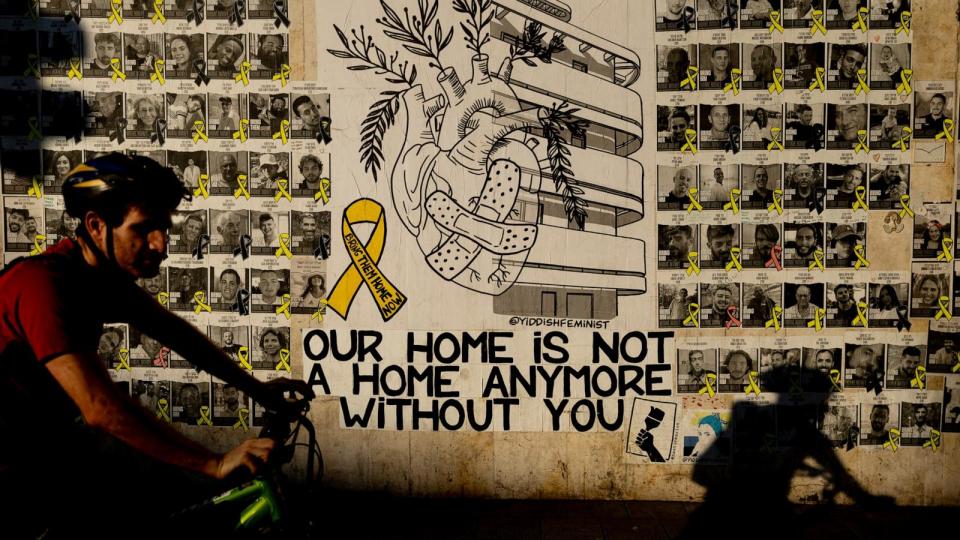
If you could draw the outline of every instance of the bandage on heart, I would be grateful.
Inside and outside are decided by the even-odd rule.
[[[538,229],[536,225],[525,223],[505,223],[516,201],[520,185],[521,169],[510,160],[497,160],[490,167],[480,196],[471,209],[466,209],[444,192],[436,191],[427,198],[426,210],[438,226],[450,236],[427,256],[427,262],[439,274],[449,280],[453,279],[472,263],[482,249],[501,255],[509,255],[529,250],[535,243]]]

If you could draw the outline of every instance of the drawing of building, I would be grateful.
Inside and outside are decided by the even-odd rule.
[[[571,167],[588,203],[586,224],[583,230],[567,219],[562,198],[555,189],[543,139],[535,149],[544,175],[539,194],[522,194],[517,204],[521,220],[539,223],[538,240],[523,264],[506,262],[508,270],[521,272],[513,286],[493,300],[495,313],[509,315],[612,319],[618,314],[618,297],[641,294],[646,291],[645,244],[637,235],[644,212],[643,165],[629,157],[642,148],[643,136],[641,96],[629,88],[640,76],[640,59],[633,51],[571,24],[571,8],[556,0],[493,0],[497,11],[490,26],[492,58],[509,57],[511,47],[532,20],[540,23],[548,41],[556,31],[564,36],[565,51],[552,55],[552,61],[531,66],[515,61],[511,69],[502,67],[497,77],[509,83],[523,107],[551,107],[565,101],[579,110],[575,116],[589,123],[582,138],[571,137],[569,131],[564,132],[571,154]],[[530,135],[543,136],[539,127],[529,128]]]

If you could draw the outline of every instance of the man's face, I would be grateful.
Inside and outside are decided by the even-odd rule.
[[[919,366],[920,360],[919,356],[915,355],[904,355],[902,361],[902,366],[906,374],[913,374],[918,366]]]
[[[222,101],[220,102],[221,110],[224,114],[228,114],[230,111],[230,107],[231,107],[230,103]]]
[[[144,334],[145,335],[141,335],[141,344],[144,350],[148,354],[150,358],[154,358],[160,350],[162,346],[159,341],[156,340],[151,337]]]
[[[159,274],[153,277],[144,279],[143,282],[143,287],[146,291],[152,295],[156,295],[161,291],[162,285],[162,275]]]
[[[804,110],[800,116],[801,123],[804,125],[811,125],[813,120],[813,110]]]
[[[311,99],[307,101],[299,104],[296,111],[299,115],[305,126],[312,129],[315,129],[319,128],[320,122],[320,114],[317,107]]]
[[[318,182],[320,178],[321,170],[319,163],[311,159],[305,160],[301,168],[301,171],[306,182],[310,184],[314,184]]]
[[[309,214],[307,214],[302,218],[301,229],[304,241],[309,242],[313,241],[316,238],[317,224],[315,217]]]
[[[275,98],[271,100],[271,111],[274,115],[278,115],[282,114],[285,108],[285,103],[284,99],[280,98]]]
[[[933,97],[930,102],[930,113],[936,116],[942,115],[945,103],[943,99],[939,97]]]
[[[845,238],[837,241],[836,244],[836,254],[837,258],[842,260],[846,259],[850,259],[853,255],[854,244],[853,240],[849,238]]]
[[[120,344],[120,337],[116,332],[108,331],[101,334],[98,345],[98,355],[102,358],[109,358],[118,348]]]
[[[233,344],[234,338],[232,331],[223,331],[222,336],[223,346],[229,346]]]
[[[772,50],[767,46],[761,45],[754,48],[751,54],[751,67],[756,77],[760,79],[767,77],[773,71],[774,58]]]
[[[171,217],[168,211],[148,211],[136,206],[131,206],[120,226],[103,231],[113,235],[113,247],[116,264],[134,278],[157,276],[160,265],[166,255],[169,229],[171,225]],[[106,238],[101,238],[98,242],[98,247],[106,252]]]
[[[271,218],[260,222],[260,226],[259,227],[265,238],[273,238],[275,231],[275,222],[273,218]]]
[[[218,227],[218,231],[221,235],[226,245],[231,246],[238,243],[240,234],[240,218],[234,214],[229,214],[228,218],[224,221],[222,227]]]
[[[239,287],[239,283],[236,275],[230,272],[222,273],[219,280],[220,286],[220,290],[224,301],[234,301]]]
[[[668,0],[667,7],[668,10],[671,14],[676,15],[680,14],[685,4],[685,0]]]
[[[835,290],[836,301],[841,304],[845,304],[850,301],[852,292],[851,288],[847,287],[840,287]]]
[[[927,408],[923,406],[919,406],[914,408],[914,417],[917,425],[921,426],[926,424],[927,414]]]
[[[755,171],[754,176],[754,180],[757,188],[762,191],[766,189],[767,181],[768,183],[768,174],[765,168],[766,167],[758,166]]]
[[[732,303],[732,294],[727,288],[718,288],[714,293],[714,310],[719,311],[725,311]]]
[[[730,251],[733,246],[733,235],[727,234],[722,234],[709,240],[709,245],[714,260],[723,261],[729,260]]]
[[[221,157],[220,167],[222,178],[226,181],[234,179],[237,173],[237,165],[236,158],[233,156],[228,154]]]
[[[268,35],[263,38],[260,44],[258,55],[262,60],[265,57],[275,57],[282,51],[282,42],[279,36],[273,35]]]
[[[854,359],[856,370],[860,376],[866,376],[875,371],[877,369],[875,352],[870,347],[861,346],[854,351]]]
[[[201,109],[201,105],[199,101],[195,99],[188,99],[186,104],[188,112],[196,112]]]
[[[194,416],[198,413],[200,400],[199,390],[193,386],[186,386],[181,389],[180,396],[181,405],[183,406],[185,415]]]
[[[666,66],[670,80],[680,80],[686,73],[687,69],[690,65],[690,61],[687,52],[682,49],[676,48],[669,51],[666,62]]]
[[[704,356],[701,351],[692,351],[689,355],[689,359],[691,366],[695,372],[700,372],[703,368],[703,364]]]
[[[944,347],[947,351],[952,353],[954,351],[955,347],[955,341],[952,339],[946,339],[944,342]]]
[[[147,99],[142,99],[137,104],[137,108],[136,110],[139,121],[144,125],[152,125],[156,120],[158,115],[157,108],[151,100]]]
[[[184,290],[189,290],[192,284],[192,276],[187,272],[181,273],[179,278],[180,284],[180,288]]]
[[[865,56],[860,52],[853,49],[847,49],[844,53],[839,62],[839,70],[842,77],[848,79],[853,79],[856,75],[857,71],[863,67]]]
[[[784,354],[780,351],[774,351],[771,355],[771,364],[774,369],[783,368],[786,364]]]
[[[672,234],[669,238],[668,245],[670,256],[676,260],[682,260],[686,258],[691,248],[690,243],[691,237],[685,234],[677,232]]]
[[[828,351],[820,351],[816,354],[815,361],[815,368],[822,373],[827,374],[833,367],[833,355]]]
[[[713,175],[716,182],[722,184],[724,180],[724,175],[723,170],[719,168],[715,168],[714,171]]]
[[[866,113],[866,104],[851,104],[849,105],[838,105],[835,110],[835,119],[836,127],[841,137],[845,140],[852,141],[857,139],[857,134],[858,130],[865,129]]]
[[[801,165],[796,168],[794,172],[794,180],[798,188],[803,191],[806,191],[810,189],[812,185],[814,174],[813,168],[805,165]]]
[[[111,94],[99,94],[97,97],[97,102],[101,113],[107,116],[112,115],[116,109],[116,98]]]
[[[755,236],[756,249],[758,253],[765,254],[770,253],[776,243],[775,240],[766,233],[762,232],[758,232]]]
[[[674,175],[673,180],[674,184],[674,188],[673,192],[677,195],[681,195],[686,193],[693,179],[691,170],[685,169],[679,169]]]
[[[686,142],[685,132],[689,125],[685,118],[679,117],[671,117],[669,120],[669,129],[672,134],[672,141],[679,143]]]
[[[25,224],[26,233],[29,235],[32,235],[37,232],[37,228],[36,219],[32,217],[26,219]]]
[[[149,53],[150,48],[148,40],[145,36],[138,36],[135,41],[135,49],[138,54],[143,56]]]
[[[730,65],[730,55],[728,51],[723,49],[718,49],[713,52],[712,58],[712,62],[714,73],[725,73]]]
[[[230,409],[234,409],[239,403],[239,393],[238,389],[232,386],[225,386],[223,392],[223,396],[224,402]]]
[[[886,408],[875,407],[871,410],[870,419],[871,427],[874,432],[882,432],[886,426],[889,419],[889,410]]]
[[[262,272],[260,278],[259,287],[262,297],[272,298],[277,296],[280,286],[279,276],[274,272]]]
[[[839,5],[841,10],[844,14],[848,14],[857,10],[858,6],[858,0],[839,0]]]
[[[226,40],[221,42],[217,50],[219,67],[232,66],[242,54],[242,48],[235,40]]]
[[[808,287],[800,286],[796,291],[795,295],[798,307],[804,309],[809,305],[811,298],[811,291]]]
[[[715,106],[711,108],[709,116],[711,122],[712,130],[716,132],[725,132],[728,128],[730,124],[730,117],[729,108],[726,106]]]
[[[117,49],[113,41],[108,39],[104,39],[96,42],[95,47],[98,62],[102,65],[109,64],[112,58],[117,57]]]
[[[733,379],[740,379],[744,377],[749,369],[749,365],[747,359],[741,354],[735,354],[730,359],[727,366],[728,372]]]
[[[798,15],[802,15],[806,14],[808,10],[812,7],[812,0],[795,0],[794,5],[797,11]]]

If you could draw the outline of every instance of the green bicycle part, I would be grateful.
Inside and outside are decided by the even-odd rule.
[[[270,522],[276,523],[282,520],[282,514],[280,504],[276,493],[271,483],[260,479],[256,479],[251,482],[228,491],[213,499],[213,505],[225,504],[233,502],[254,500],[241,513],[236,528],[237,530],[254,528],[266,518],[269,518]]]

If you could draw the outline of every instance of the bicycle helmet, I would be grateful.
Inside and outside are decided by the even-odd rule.
[[[170,169],[145,156],[130,156],[114,152],[88,161],[73,168],[67,175],[62,187],[65,208],[68,214],[82,220],[88,211],[93,211],[100,216],[111,230],[122,223],[128,208],[132,205],[138,205],[154,210],[173,212],[182,200],[191,200],[192,194]],[[107,234],[107,260],[114,261],[112,234]],[[82,222],[77,232],[93,245]]]

